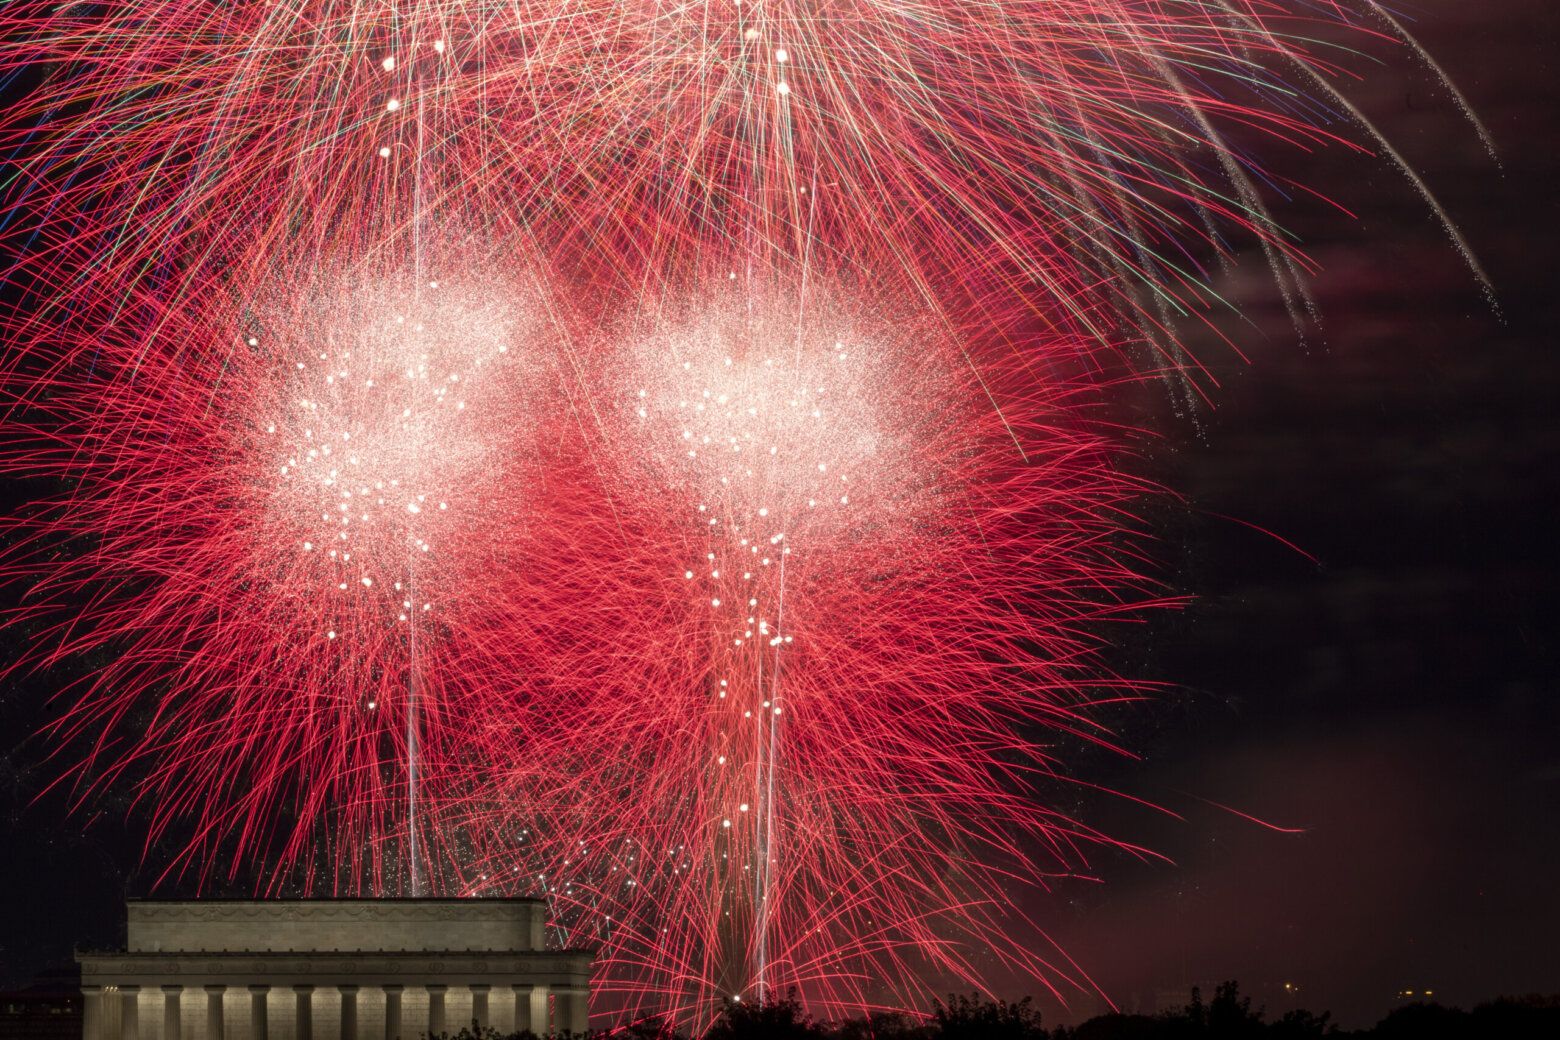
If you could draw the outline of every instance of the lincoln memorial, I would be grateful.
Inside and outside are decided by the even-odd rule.
[[[544,949],[544,903],[531,899],[410,899],[406,900],[182,901],[130,901],[125,952],[77,954],[82,973],[84,1040],[410,1040],[477,1024],[503,1031],[582,1032],[586,1027],[592,953],[584,950]]]

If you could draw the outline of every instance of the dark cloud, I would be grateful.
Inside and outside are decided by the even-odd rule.
[[[1550,938],[1560,920],[1560,897],[1548,876],[1560,855],[1560,707],[1554,675],[1560,437],[1555,295],[1554,15],[1539,3],[1423,4],[1417,30],[1471,98],[1500,145],[1502,167],[1492,164],[1446,94],[1395,54],[1358,97],[1424,176],[1477,249],[1499,292],[1498,315],[1435,222],[1391,171],[1325,151],[1284,170],[1360,214],[1357,223],[1305,202],[1278,211],[1325,268],[1315,282],[1324,329],[1298,346],[1276,294],[1249,264],[1225,286],[1259,328],[1229,322],[1224,329],[1253,356],[1247,366],[1212,341],[1195,345],[1221,382],[1214,407],[1154,459],[1165,482],[1189,496],[1188,514],[1170,520],[1175,585],[1199,597],[1182,617],[1161,619],[1140,647],[1142,674],[1181,684],[1182,692],[1122,723],[1149,761],[1098,767],[1121,788],[1187,814],[1179,825],[1103,807],[1096,812],[1177,861],[1174,867],[1112,862],[1055,922],[1056,933],[1123,1003],[1153,1002],[1155,992],[1235,976],[1280,1010],[1286,981],[1301,985],[1302,1002],[1362,1024],[1387,1010],[1397,989],[1415,987],[1464,1004],[1505,992],[1560,989],[1560,956]],[[1183,791],[1307,830],[1299,837],[1277,834],[1186,798]],[[1312,561],[1222,515],[1269,529],[1318,559]]]

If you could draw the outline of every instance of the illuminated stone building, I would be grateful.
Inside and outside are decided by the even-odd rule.
[[[83,1040],[410,1040],[476,1023],[503,1031],[574,1032],[585,1030],[592,956],[589,951],[544,949],[544,904],[532,899],[413,899],[409,900],[185,901],[130,901],[125,952],[79,953],[83,998]]]

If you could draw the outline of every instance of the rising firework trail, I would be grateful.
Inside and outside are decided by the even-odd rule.
[[[632,374],[644,449],[623,454],[649,462],[649,473],[635,475],[677,499],[686,521],[710,548],[683,573],[712,611],[711,671],[716,714],[710,725],[710,752],[734,781],[724,809],[721,843],[726,870],[752,874],[739,885],[733,876],[722,885],[723,916],[751,917],[749,938],[738,942],[747,948],[716,990],[766,996],[772,875],[783,852],[775,843],[776,783],[783,770],[781,724],[789,698],[782,685],[787,647],[794,641],[786,614],[786,567],[796,550],[825,556],[845,538],[869,539],[876,553],[894,540],[894,523],[912,519],[914,479],[907,471],[921,455],[912,432],[886,429],[884,365],[894,363],[851,335],[849,344],[798,305],[795,313],[729,308],[725,314],[705,315],[636,346]]]
[[[555,939],[599,942],[609,1000],[707,1020],[722,997],[794,986],[829,1010],[893,1001],[945,980],[982,984],[981,950],[1064,998],[1088,979],[1021,919],[1023,893],[1086,871],[1097,850],[1140,852],[1064,812],[1069,745],[1109,745],[1106,706],[1141,694],[1102,659],[1109,624],[1157,602],[1133,510],[1150,490],[1128,476],[1137,434],[1107,418],[1120,386],[1161,378],[1184,412],[1212,390],[1180,331],[1227,308],[1215,282],[1247,247],[1262,253],[1299,329],[1313,324],[1309,261],[1271,211],[1297,191],[1280,166],[1289,147],[1379,152],[1406,174],[1482,277],[1455,228],[1345,90],[1356,43],[1390,41],[1430,61],[1374,0],[1020,0],[784,0],[680,6],[617,0],[307,0],[291,4],[132,0],[87,5],[15,0],[0,15],[0,71],[19,91],[0,124],[14,173],[0,192],[6,246],[5,473],[37,482],[37,499],[10,518],[1,574],[33,647],[19,664],[67,673],[52,736],[81,753],[62,778],[87,795],[124,782],[180,851],[167,869],[217,879],[259,862],[262,890],[538,892],[552,901]]]

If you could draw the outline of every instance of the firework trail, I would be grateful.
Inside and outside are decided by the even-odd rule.
[[[1208,387],[1176,331],[1224,306],[1212,282],[1246,245],[1262,250],[1298,327],[1308,324],[1307,260],[1265,208],[1298,189],[1266,161],[1289,147],[1379,150],[1406,173],[1480,272],[1422,184],[1341,92],[1356,39],[1414,41],[1372,0],[1057,0],[956,4],[926,0],[748,0],[696,5],[637,0],[307,0],[219,5],[163,0],[64,5],[18,0],[1,13],[0,70],[20,96],[0,120],[10,174],[3,187],[6,473],[46,482],[35,504],[10,519],[3,574],[34,647],[19,665],[87,669],[62,696],[57,738],[84,747],[83,794],[126,781],[185,852],[172,867],[206,877],[261,861],[266,889],[545,892],[559,941],[600,943],[605,981],[619,1003],[706,1017],[719,996],[796,985],[828,1008],[857,1007],[943,979],[982,980],[978,949],[1062,993],[1088,978],[1016,921],[1018,893],[1123,845],[1056,810],[1070,740],[1110,743],[1098,706],[1137,694],[1098,658],[1105,621],[1153,604],[1131,505],[1147,492],[1121,472],[1134,436],[1105,418],[1117,385],[1158,375],[1187,409]]]
[[[700,266],[712,246],[802,261],[828,246],[825,268],[909,269],[934,307],[976,285],[1002,287],[1006,306],[1035,310],[1104,344],[1130,334],[1179,364],[1167,320],[1201,313],[1219,299],[1208,283],[1210,258],[1230,255],[1242,236],[1264,243],[1290,292],[1309,265],[1264,210],[1262,196],[1294,190],[1260,161],[1260,146],[1344,142],[1324,125],[1361,118],[1334,89],[1353,39],[1395,28],[1372,3],[1281,3],[1274,0],[1048,0],[1002,5],[863,0],[675,5],[622,0],[470,2],[244,4],[226,8],[169,0],[97,5],[11,4],[0,68],[61,71],[8,117],[10,141],[26,147],[27,168],[12,196],[35,216],[28,276],[77,274],[114,289],[102,266],[137,279],[155,254],[226,266],[236,251],[282,251],[299,231],[350,235],[368,243],[405,226],[413,189],[430,212],[474,212],[481,226],[515,228],[631,284]]]

